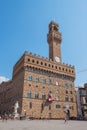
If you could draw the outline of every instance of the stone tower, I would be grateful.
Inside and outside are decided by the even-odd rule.
[[[47,36],[47,40],[49,45],[49,59],[52,59],[52,61],[61,62],[62,62],[61,54],[61,50],[60,46],[62,38],[61,33],[59,33],[59,27],[57,23],[56,25],[56,23],[52,21],[49,25],[49,32]]]

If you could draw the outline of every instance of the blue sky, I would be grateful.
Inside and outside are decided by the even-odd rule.
[[[58,23],[60,28],[60,32],[62,33],[62,42],[61,46],[62,56],[62,62],[67,63],[75,66],[76,76],[75,85],[83,85],[86,81],[87,83],[87,0],[0,0],[0,77],[11,79],[12,77],[13,66],[24,52],[25,50],[34,54],[40,55],[46,57],[48,57],[48,46],[47,42],[48,24],[49,24],[51,20],[53,20]]]

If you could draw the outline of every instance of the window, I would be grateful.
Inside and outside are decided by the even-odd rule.
[[[42,79],[42,83],[46,84],[44,83],[46,83],[46,79]]]
[[[31,98],[31,92],[27,92],[27,96],[26,94],[27,98]]]
[[[61,67],[59,67],[59,70],[61,70]]]
[[[39,94],[37,93],[35,93],[35,98],[36,100],[39,96]]]
[[[70,72],[71,72],[70,68],[69,71]]]
[[[50,63],[49,66],[50,68]]]
[[[73,102],[73,98],[69,99],[72,101],[70,102]]]
[[[42,99],[46,99],[46,95],[44,94],[42,94]]]
[[[33,58],[32,63],[34,63],[34,59]]]
[[[72,110],[74,110],[74,107],[72,105]]]
[[[28,80],[31,81],[32,80],[32,76],[30,76],[32,75],[28,76]]]
[[[51,79],[49,79],[48,82],[48,84],[51,84]]]
[[[63,85],[67,88],[68,88],[68,84],[66,83]]]
[[[71,89],[73,87],[71,83],[69,86]]]
[[[39,78],[37,76],[35,79],[35,82],[39,82]]]
[[[47,63],[45,63],[45,66],[47,66]]]
[[[30,59],[27,60],[30,61]]]
[[[45,86],[43,86],[43,89],[45,89]]]
[[[58,31],[57,27],[54,26],[54,30],[57,31]]]
[[[37,64],[39,64],[39,61],[37,61]]]
[[[57,103],[56,108],[60,108],[62,107],[58,104]]]
[[[41,65],[43,65],[43,62],[41,62]]]
[[[30,109],[32,109],[32,103],[31,101],[29,105]]]
[[[87,111],[85,111],[85,114],[87,114]]]
[[[49,91],[49,94],[53,93],[51,92],[53,91]]]
[[[49,106],[49,110],[51,110],[51,103]]]
[[[70,94],[72,94],[72,91],[70,91]]]
[[[74,71],[71,72],[74,73]]]
[[[54,67],[52,64],[52,69]]]
[[[66,71],[67,73],[67,68]]]
[[[69,98],[67,97],[65,97],[65,101],[69,101]]]
[[[55,69],[57,69],[57,66],[55,66]]]
[[[82,90],[81,93],[82,95],[86,95],[86,90]]]
[[[87,104],[87,97],[85,99]]]
[[[66,89],[66,94],[68,94],[68,91]]]

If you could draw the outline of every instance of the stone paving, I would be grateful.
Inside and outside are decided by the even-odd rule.
[[[15,120],[11,121],[10,120],[6,121],[3,121],[5,122],[0,121],[0,130],[87,130],[87,121],[71,121],[71,119],[68,123],[64,123],[64,120]]]

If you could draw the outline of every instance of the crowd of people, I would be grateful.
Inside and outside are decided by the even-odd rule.
[[[0,116],[0,120],[5,121],[7,121],[9,118],[9,120],[13,120],[14,119],[14,115],[10,114],[9,115],[7,114],[3,114],[1,115]]]

